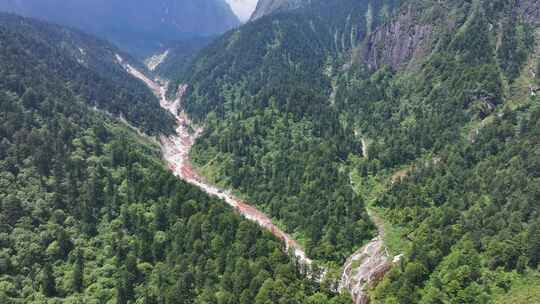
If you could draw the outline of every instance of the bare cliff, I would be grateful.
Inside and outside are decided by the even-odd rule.
[[[432,51],[437,48],[437,42],[445,33],[449,33],[460,28],[466,20],[462,17],[467,15],[466,11],[473,7],[464,5],[457,9],[446,3],[440,3],[429,6],[412,1],[408,4],[403,4],[393,17],[370,33],[359,50],[360,59],[370,70],[375,70],[383,66],[388,66],[395,70],[401,69],[427,58]],[[512,18],[525,24],[536,25],[540,24],[540,0],[518,0],[513,3],[495,9],[507,10],[506,18]],[[503,32],[502,24],[508,20],[492,20],[492,31]]]
[[[364,62],[370,69],[376,69],[384,65],[388,65],[394,69],[398,69],[404,64],[415,58],[423,58],[430,48],[434,26],[426,22],[419,22],[418,13],[415,8],[411,5],[402,10],[392,21],[385,24],[376,29],[367,39],[365,44],[361,51]]]

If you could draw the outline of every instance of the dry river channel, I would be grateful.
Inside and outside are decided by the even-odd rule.
[[[176,134],[168,136],[162,135],[160,141],[163,157],[169,169],[178,177],[185,181],[198,187],[210,195],[220,198],[246,218],[255,222],[262,227],[284,242],[286,250],[293,252],[299,263],[305,266],[310,266],[313,262],[306,254],[304,250],[296,240],[276,226],[266,214],[233,195],[230,190],[220,188],[207,181],[194,170],[189,158],[189,152],[196,139],[202,132],[202,128],[193,128],[188,116],[181,109],[181,100],[187,86],[180,86],[174,99],[169,99],[166,94],[168,83],[160,79],[151,79],[133,67],[124,63],[118,55],[119,63],[131,74],[145,83],[160,100],[160,105],[174,116],[177,122]],[[367,292],[374,282],[380,279],[391,266],[392,262],[383,243],[384,232],[382,223],[377,217],[372,215],[372,219],[378,227],[378,236],[363,246],[346,261],[339,285],[339,291],[348,291],[353,298],[354,304],[365,304],[369,302]]]

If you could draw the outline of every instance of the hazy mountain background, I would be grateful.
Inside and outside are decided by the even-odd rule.
[[[163,43],[188,37],[218,34],[239,25],[239,20],[225,0],[134,0],[130,1],[120,0],[79,0],[75,1],[53,0],[2,0],[0,4],[0,10],[42,19],[53,22],[74,27],[99,36],[113,42],[122,48],[139,57],[145,56],[161,47]]]
[[[246,21],[250,18],[256,7],[259,1],[257,0],[226,0],[235,14],[238,16],[241,21]]]

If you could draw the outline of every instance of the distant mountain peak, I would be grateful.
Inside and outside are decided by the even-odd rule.
[[[248,21],[255,10],[258,2],[258,0],[224,0],[228,3],[232,10],[236,15],[242,22]]]

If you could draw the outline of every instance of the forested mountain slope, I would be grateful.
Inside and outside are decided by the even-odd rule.
[[[395,1],[375,1],[371,3],[350,0],[336,2],[320,1],[305,9],[261,18],[226,34],[201,52],[181,81],[189,84],[183,107],[195,119],[205,122],[205,132],[194,148],[193,159],[216,181],[237,189],[273,217],[281,222],[288,231],[297,232],[299,238],[304,240],[309,256],[342,262],[354,248],[370,237],[374,228],[367,218],[363,205],[350,188],[348,172],[341,168],[349,153],[360,153],[362,147],[355,141],[352,127],[341,119],[331,100],[336,62],[342,60],[341,54],[355,47],[370,28],[385,18],[384,12],[389,11]]]
[[[221,33],[239,24],[238,19],[224,0],[140,0],[136,1],[114,0],[79,0],[75,1],[53,0],[2,0],[0,4],[0,11],[10,12],[41,19],[77,28],[109,40],[135,55],[143,57],[157,50],[165,43],[187,37],[213,35]]]
[[[169,114],[160,108],[157,98],[135,78],[128,74],[118,62],[119,55],[127,63],[138,66],[130,57],[108,43],[77,31],[46,23],[9,14],[0,14],[0,33],[1,37],[0,54],[1,87],[15,92],[20,95],[26,94],[29,103],[33,103],[38,106],[38,101],[50,91],[65,87],[83,99],[89,106],[93,106],[117,116],[121,116],[142,130],[149,133],[168,132],[172,131],[173,121]],[[43,106],[47,106],[54,101],[46,100]]]
[[[92,75],[89,68],[74,64],[68,53],[47,43],[51,33],[41,22],[43,33],[31,32],[28,26],[31,20],[9,17],[17,23],[0,27],[1,54],[0,116],[0,303],[210,303],[286,303],[350,303],[346,296],[336,296],[308,280],[293,259],[283,252],[283,244],[269,233],[263,231],[255,224],[243,219],[221,201],[209,197],[201,191],[179,180],[164,168],[157,145],[107,114],[92,109],[94,96],[109,96],[108,102],[122,101],[122,95],[108,95],[107,88],[119,88],[109,79],[90,79],[92,96],[80,91],[77,77]],[[63,74],[59,64],[69,70]]]
[[[196,144],[192,156],[206,175],[216,181],[235,188],[305,240],[309,254],[318,259],[341,260],[368,237],[371,227],[363,211],[366,203],[381,211],[386,221],[398,231],[404,257],[373,294],[373,301],[383,303],[491,303],[512,290],[517,278],[535,274],[538,266],[538,167],[539,144],[537,135],[539,73],[538,28],[540,19],[538,1],[411,1],[313,1],[303,8],[262,17],[226,34],[201,52],[181,81],[189,85],[184,105],[188,113],[205,125],[205,132]],[[359,198],[350,191],[348,175],[352,171],[360,176]]]
[[[403,5],[394,19],[376,30],[368,39],[358,58],[359,67],[341,76],[335,104],[356,121],[356,128],[370,143],[368,151],[369,158],[359,161],[355,167],[365,182],[374,178],[380,179],[383,190],[373,203],[382,209],[387,221],[400,229],[402,250],[405,256],[372,295],[375,303],[532,303],[540,300],[538,290],[526,295],[529,287],[522,285],[514,293],[523,295],[509,300],[505,295],[523,277],[534,277],[538,268],[540,211],[537,203],[539,192],[538,186],[540,145],[538,134],[539,109],[538,88],[539,48],[538,41],[540,20],[537,1],[490,1],[418,2],[412,1]]]
[[[2,139],[0,150],[0,199],[2,203],[0,237],[0,302],[5,303],[42,303],[48,299],[65,299],[69,302],[101,302],[130,303],[134,301],[148,303],[175,303],[179,298],[184,303],[214,303],[219,300],[234,303],[274,303],[291,297],[302,303],[349,303],[327,293],[317,292],[318,287],[305,280],[292,259],[283,253],[281,242],[249,221],[242,219],[223,203],[182,182],[165,170],[160,161],[157,147],[140,141],[134,132],[114,123],[106,116],[95,114],[71,95],[49,96],[43,98],[54,98],[53,110],[26,106],[25,98],[3,89],[0,100],[2,122],[0,129]]]
[[[526,6],[534,6],[535,1],[522,1],[515,3],[508,1],[470,3],[465,1],[458,1],[454,3],[420,2],[405,2],[396,17],[373,33],[359,53],[360,68],[351,70],[340,78],[335,104],[344,112],[355,118],[359,131],[373,141],[370,148],[381,165],[386,168],[395,167],[414,159],[428,151],[443,149],[447,144],[459,141],[468,127],[491,115],[508,102],[526,98],[534,86],[536,63],[536,33],[540,18],[531,16]]]
[[[180,76],[173,84],[185,83],[189,86],[182,102],[185,111],[205,129],[192,151],[193,160],[208,178],[246,197],[304,244],[310,257],[327,262],[330,280],[333,268],[376,233],[365,208],[378,213],[385,222],[385,244],[401,258],[370,294],[373,303],[534,303],[540,301],[538,289],[540,254],[540,133],[540,58],[539,35],[540,13],[538,0],[419,1],[415,0],[330,1],[314,0],[293,10],[276,11],[225,34],[200,52],[187,68],[183,57],[167,70]],[[171,123],[149,91],[123,71],[118,58],[135,65],[126,55],[101,42],[70,30],[4,14],[0,19],[0,249],[0,303],[41,303],[54,297],[69,302],[224,303],[345,303],[345,298],[332,295],[332,287],[308,280],[276,239],[235,215],[224,204],[181,182],[163,169],[155,145],[112,121],[108,114],[90,110],[95,106],[125,118],[148,133],[169,132]]]

